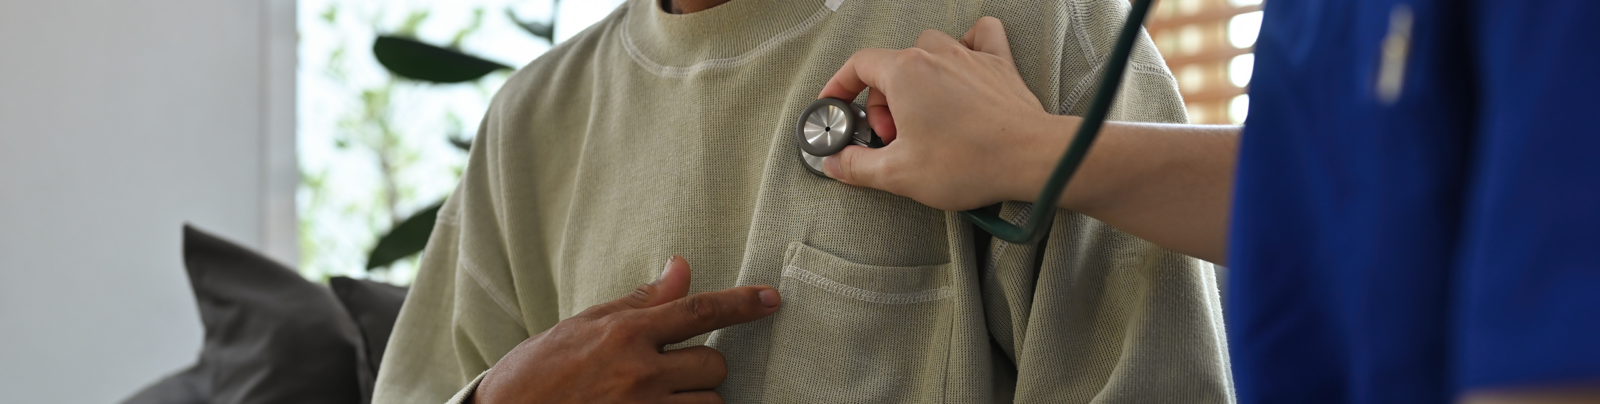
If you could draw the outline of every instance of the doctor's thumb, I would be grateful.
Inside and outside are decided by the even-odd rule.
[[[887,150],[852,145],[845,148],[838,153],[824,158],[823,168],[825,173],[832,178],[847,184],[881,189],[880,185],[883,155]]]

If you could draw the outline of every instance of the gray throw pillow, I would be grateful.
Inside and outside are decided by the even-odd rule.
[[[362,346],[357,352],[357,374],[360,383],[363,403],[370,402],[380,364],[384,354],[386,346],[407,293],[408,288],[373,281],[343,277],[334,277],[329,279],[330,286],[350,317],[359,328],[362,337],[360,341]]]
[[[176,374],[167,377],[145,388],[122,402],[124,404],[210,404],[209,379],[208,374],[197,364]]]
[[[358,332],[329,289],[311,283],[292,270],[254,252],[186,225],[184,229],[184,259],[205,329],[205,339],[198,363],[191,369],[162,380],[136,394],[125,403],[151,404],[201,401],[153,401],[167,397],[188,399],[197,395],[214,404],[300,403],[309,404],[350,404],[362,400],[356,373]]]

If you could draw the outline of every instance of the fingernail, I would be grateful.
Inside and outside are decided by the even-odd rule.
[[[777,307],[781,302],[781,298],[775,289],[764,289],[757,293],[759,298],[764,305],[768,307]]]
[[[840,168],[837,155],[824,157],[823,165],[824,167],[824,172],[828,177],[836,179],[839,177]]]
[[[676,258],[676,256],[669,256],[663,269],[663,270],[658,277],[652,284],[658,284],[661,280],[665,278],[673,266],[673,262]]]

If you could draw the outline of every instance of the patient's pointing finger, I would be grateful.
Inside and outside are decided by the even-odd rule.
[[[659,345],[681,342],[695,336],[730,326],[760,319],[776,311],[782,302],[776,290],[767,286],[745,286],[715,292],[701,293],[648,309],[631,311],[620,314],[627,316],[627,320],[639,327],[643,337]]]
[[[707,390],[700,390],[698,391],[681,392],[670,395],[664,399],[663,404],[724,404],[723,399],[715,391]]]

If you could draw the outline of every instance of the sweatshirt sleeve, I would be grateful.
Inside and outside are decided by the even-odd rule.
[[[499,193],[495,139],[493,129],[480,129],[461,182],[443,206],[422,258],[414,284],[403,306],[382,362],[374,394],[374,403],[428,403],[459,402],[470,394],[483,374],[505,354],[531,335],[515,295],[504,242],[503,206],[497,202]],[[492,128],[491,117],[480,128]]]

